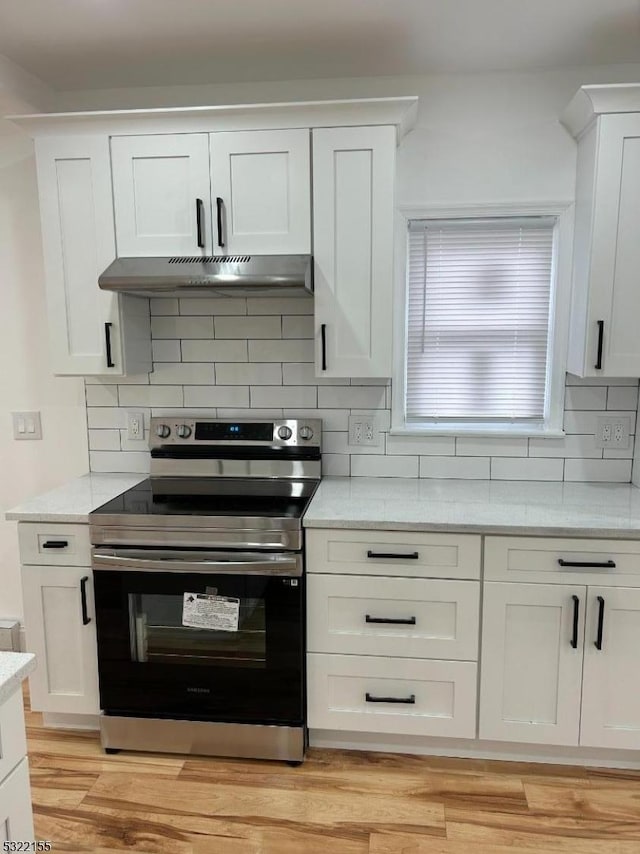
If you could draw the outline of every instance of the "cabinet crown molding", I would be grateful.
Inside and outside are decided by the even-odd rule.
[[[12,115],[6,117],[34,137],[74,134],[99,134],[118,135],[187,133],[246,130],[329,127],[338,126],[396,125],[398,143],[416,123],[418,96],[380,98],[206,106]]]
[[[585,85],[581,87],[561,114],[560,121],[577,140],[598,116],[604,114],[640,112],[640,83]]]

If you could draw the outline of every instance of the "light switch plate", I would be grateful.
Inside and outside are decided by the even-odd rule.
[[[17,440],[38,440],[42,439],[41,413],[38,411],[32,411],[28,412],[11,412],[13,424],[13,437]]]

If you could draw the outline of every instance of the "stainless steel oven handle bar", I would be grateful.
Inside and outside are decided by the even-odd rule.
[[[300,555],[260,554],[238,553],[237,557],[230,559],[219,554],[202,555],[199,559],[194,559],[193,553],[167,553],[149,552],[150,557],[143,557],[110,549],[106,552],[94,550],[92,554],[92,569],[97,570],[116,570],[160,573],[164,572],[248,575],[283,576],[302,577],[302,560]]]

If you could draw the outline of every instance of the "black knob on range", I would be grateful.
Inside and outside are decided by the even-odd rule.
[[[166,438],[170,435],[171,431],[170,427],[165,424],[159,424],[156,428],[156,435],[160,438]]]

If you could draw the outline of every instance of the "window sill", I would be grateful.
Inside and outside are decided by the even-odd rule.
[[[399,427],[392,427],[389,433],[393,436],[427,437],[432,436],[452,436],[486,438],[538,438],[561,439],[566,435],[562,428],[549,428],[528,426],[500,427],[495,428],[475,426],[437,425],[408,425]]]

